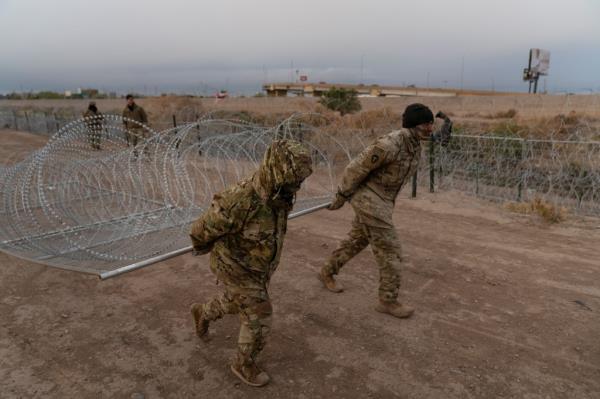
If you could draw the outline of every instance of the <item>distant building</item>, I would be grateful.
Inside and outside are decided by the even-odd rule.
[[[78,89],[80,90],[80,94],[85,98],[94,98],[98,97],[99,91],[96,89],[87,88],[85,89]]]

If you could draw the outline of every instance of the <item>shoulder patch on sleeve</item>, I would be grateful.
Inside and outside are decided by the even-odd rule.
[[[371,164],[376,164],[382,160],[385,156],[386,151],[384,149],[377,145],[375,145],[370,152],[370,160]]]

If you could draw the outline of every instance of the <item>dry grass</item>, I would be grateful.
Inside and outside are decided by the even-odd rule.
[[[496,114],[492,115],[490,115],[486,116],[491,119],[506,118],[507,118],[511,119],[516,117],[517,113],[518,113],[516,109],[512,108],[509,109],[505,111],[503,111],[497,112]]]
[[[155,98],[150,102],[145,101],[142,105],[148,114],[150,125],[160,130],[172,126],[176,123],[178,125],[195,121],[206,112],[201,103],[192,98],[183,96],[164,96]],[[137,99],[136,102],[142,102]]]
[[[160,128],[172,127],[172,115],[176,116],[178,124],[193,120],[199,115],[209,114],[214,117],[238,119],[266,125],[273,125],[295,113],[319,113],[319,127],[324,124],[334,129],[347,129],[368,131],[370,135],[399,127],[403,110],[409,103],[420,102],[426,104],[435,112],[442,110],[454,119],[455,133],[508,135],[512,136],[549,139],[600,140],[600,95],[509,95],[505,96],[464,96],[445,98],[416,97],[380,98],[361,98],[362,112],[343,116],[327,110],[318,103],[318,99],[309,97],[269,98],[240,97],[217,100],[213,98],[195,98],[183,96],[151,97],[136,100],[149,112],[151,125]],[[0,108],[23,110],[50,110],[56,113],[67,111],[79,115],[87,108],[87,100],[1,100]],[[100,111],[106,113],[120,113],[126,103],[123,99],[96,100]]]
[[[530,202],[512,202],[505,204],[505,208],[512,212],[529,215],[533,214],[537,215],[547,222],[551,224],[559,223],[567,219],[567,209],[564,207],[557,206],[546,201],[540,198],[535,198]]]
[[[549,138],[569,140],[592,140],[596,139],[600,128],[600,119],[581,113],[572,111],[567,114],[557,114],[553,116],[544,117],[531,119],[519,122],[526,137],[541,138]]]

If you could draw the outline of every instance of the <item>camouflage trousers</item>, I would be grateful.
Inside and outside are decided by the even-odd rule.
[[[127,129],[126,134],[127,146],[134,146],[134,154],[137,158],[138,153],[136,148],[139,142],[146,138],[147,134],[145,130],[141,129]],[[148,156],[148,150],[147,146],[144,146],[144,154]]]
[[[93,127],[88,127],[87,131],[88,141],[91,147],[96,150],[100,150],[101,148],[101,139],[102,129],[98,127],[92,126]]]
[[[324,271],[333,275],[338,274],[341,268],[351,259],[364,249],[370,244],[379,268],[379,299],[384,302],[395,302],[397,299],[401,280],[400,273],[402,258],[401,246],[395,229],[370,226],[360,222],[355,216],[347,239],[343,240],[325,264]]]
[[[204,317],[210,321],[218,320],[226,314],[238,314],[240,319],[240,330],[238,340],[238,353],[236,362],[241,365],[250,365],[255,362],[258,355],[266,345],[266,339],[270,332],[272,307],[265,284],[250,278],[245,279],[241,276],[228,276],[217,272],[218,280],[224,284],[225,288],[224,293],[203,304]]]

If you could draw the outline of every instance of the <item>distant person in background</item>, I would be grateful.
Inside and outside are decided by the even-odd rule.
[[[122,116],[124,118],[123,122],[126,130],[126,137],[128,146],[133,145],[135,148],[140,140],[146,138],[146,131],[142,125],[148,125],[148,118],[144,109],[135,103],[134,98],[132,94],[127,94],[126,99],[127,103],[123,111]],[[137,151],[133,150],[136,157],[137,157]]]
[[[88,108],[83,115],[88,134],[88,140],[91,146],[95,150],[101,150],[101,134],[103,126],[103,115],[98,111],[95,101],[90,101],[88,107]]]

